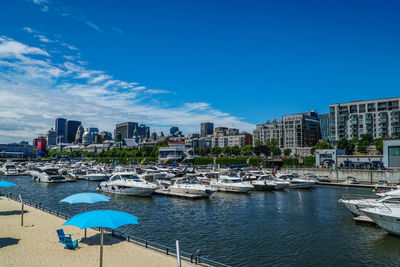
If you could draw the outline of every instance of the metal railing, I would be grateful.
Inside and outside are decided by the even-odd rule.
[[[113,236],[118,237],[127,241],[133,243],[140,245],[146,248],[152,249],[166,254],[167,255],[176,256],[177,254],[176,248],[170,247],[135,236],[124,233],[120,231],[106,228],[104,231],[112,235]],[[191,253],[185,252],[180,250],[181,259],[199,266],[212,267],[229,267],[231,266],[222,263],[205,258],[200,256],[200,252],[195,253]],[[22,203],[29,206],[56,216],[63,219],[67,220],[72,217],[65,214],[45,207],[40,203],[33,203],[22,199]],[[18,197],[14,197],[11,193],[4,195],[8,198],[20,202],[20,200]],[[100,231],[100,228],[91,228],[97,231]]]

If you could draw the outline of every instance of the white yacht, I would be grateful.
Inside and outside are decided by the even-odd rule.
[[[313,180],[305,179],[300,178],[292,174],[278,174],[277,177],[278,179],[288,181],[286,182],[290,182],[290,186],[289,184],[288,188],[296,189],[301,188],[307,189],[305,188],[312,188],[315,184],[318,181]]]
[[[100,171],[96,169],[89,169],[86,173],[86,174],[82,176],[82,179],[90,181],[102,181],[108,178],[109,176],[109,175]]]
[[[11,162],[6,162],[0,169],[0,174],[6,176],[18,176],[19,174],[19,172],[15,164]]]
[[[390,206],[388,207],[396,206],[400,204],[400,190],[394,190],[386,192],[378,194],[382,197],[378,198],[365,198],[354,196],[344,196],[344,199],[340,199],[338,203],[343,203],[350,211],[352,213],[357,216],[362,216],[366,215],[360,210],[368,207],[379,207]]]
[[[262,175],[256,180],[251,182],[251,183],[254,187],[255,190],[263,191],[278,190],[282,190],[289,186],[290,184],[289,182],[276,180],[271,176],[267,175]]]
[[[241,179],[236,177],[222,176],[217,180],[211,181],[210,185],[220,191],[229,192],[245,193],[249,193],[252,190],[254,190],[254,186],[249,183],[245,182]]]
[[[30,171],[30,175],[33,181],[40,182],[51,183],[55,183],[66,182],[65,177],[64,177],[59,173],[57,168],[53,167],[38,167]]]
[[[172,185],[168,187],[168,190],[172,192],[183,193],[185,193],[197,195],[204,197],[209,197],[214,193],[218,190],[217,189],[207,185],[201,183],[200,181],[193,177],[181,177],[183,178],[178,178]]]
[[[83,179],[83,177],[85,174],[85,173],[82,169],[78,168],[76,169],[72,169],[67,172],[67,175],[75,179]]]
[[[150,196],[158,187],[154,184],[146,181],[138,177],[138,175],[134,172],[122,172],[120,173],[114,173],[110,178],[105,181],[101,182],[97,190],[105,192],[119,194],[123,195],[138,196]]]
[[[362,208],[361,211],[375,222],[379,226],[383,229],[392,234],[400,235],[400,205],[397,204],[396,206],[392,206],[370,207]]]

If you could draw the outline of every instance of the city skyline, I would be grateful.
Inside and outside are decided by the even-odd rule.
[[[111,5],[99,1],[93,8],[93,2],[37,0],[20,0],[5,3],[0,18],[1,25],[7,25],[0,32],[0,143],[17,142],[21,140],[30,140],[47,131],[56,117],[66,117],[79,120],[86,127],[94,126],[112,132],[116,123],[126,121],[142,122],[157,130],[167,132],[170,126],[177,126],[186,134],[200,132],[199,123],[209,121],[218,126],[234,127],[250,132],[259,124],[285,115],[315,110],[320,114],[329,113],[329,104],[353,101],[395,97],[400,83],[397,72],[399,38],[397,32],[399,4],[391,0],[384,6],[371,1],[360,1],[304,4],[297,1],[272,2],[240,1],[233,3],[204,1],[200,3],[175,2],[168,5],[162,2],[149,3],[137,2],[128,3],[117,1]]]

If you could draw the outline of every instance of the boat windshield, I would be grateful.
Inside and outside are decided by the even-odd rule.
[[[221,182],[226,183],[240,183],[243,181],[240,179],[225,179]]]
[[[121,175],[121,178],[127,180],[132,180],[136,182],[144,182],[135,174],[125,174]]]
[[[181,179],[177,181],[177,184],[200,184],[200,183],[197,179],[193,178],[184,178],[186,179]]]

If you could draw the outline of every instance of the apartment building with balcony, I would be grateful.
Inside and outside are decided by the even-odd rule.
[[[266,123],[257,125],[253,133],[254,145],[258,139],[261,143],[265,143],[266,140],[276,139],[280,148],[291,148],[293,149],[298,148],[311,147],[317,143],[320,140],[321,136],[318,113],[315,111],[309,111],[311,112],[306,112],[282,116],[282,121],[278,122],[275,118],[272,122],[268,121]]]
[[[256,125],[256,128],[253,132],[253,144],[254,146],[257,141],[257,140],[263,144],[268,140],[275,139],[276,139],[280,148],[283,148],[283,130],[282,123],[277,121],[276,119],[273,119],[271,123],[268,119],[266,123],[262,124]]]
[[[388,98],[375,100],[361,101],[356,101],[345,103],[330,104],[329,110],[330,138],[334,143],[344,137],[350,139],[355,138],[359,139],[364,134],[369,134],[375,139],[388,136],[394,136],[396,133],[400,133],[400,109],[399,107],[400,97]]]

